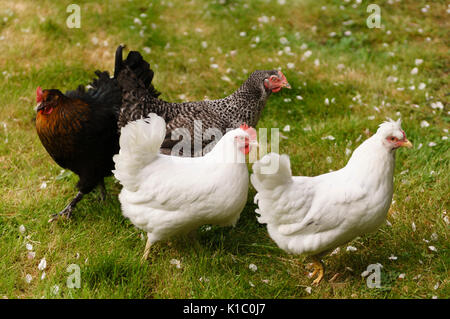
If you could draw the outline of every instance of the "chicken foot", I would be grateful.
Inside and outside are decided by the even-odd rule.
[[[311,277],[313,277],[317,275],[316,279],[311,284],[316,286],[319,285],[319,284],[323,278],[324,274],[324,265],[320,258],[316,256],[312,256],[313,265],[314,269],[313,274],[312,272]]]
[[[63,216],[67,218],[70,218],[73,210],[78,202],[83,198],[84,195],[80,190],[77,195],[75,197],[63,210],[56,214],[51,215],[51,217],[48,222],[52,222],[56,220],[60,217]]]

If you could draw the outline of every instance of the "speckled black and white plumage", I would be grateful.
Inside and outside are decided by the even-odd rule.
[[[119,130],[129,122],[147,117],[152,112],[164,118],[166,122],[167,134],[162,146],[161,153],[170,154],[172,147],[182,139],[172,140],[172,132],[178,128],[186,128],[191,135],[192,147],[194,143],[194,133],[198,136],[210,128],[218,128],[224,135],[227,129],[238,128],[242,123],[246,123],[250,126],[255,127],[268,98],[272,91],[264,86],[264,80],[273,75],[278,75],[278,70],[262,71],[254,71],[236,92],[222,99],[180,103],[172,103],[159,99],[154,89],[148,90],[150,83],[144,83],[130,70],[122,70],[117,79],[122,88],[122,104],[118,124]],[[211,139],[203,139],[202,147],[206,153],[213,145],[207,145],[216,140],[215,136]],[[202,121],[198,122],[194,126],[194,121]],[[196,152],[195,156],[200,155]]]

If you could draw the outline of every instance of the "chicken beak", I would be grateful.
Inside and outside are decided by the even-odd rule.
[[[44,109],[44,106],[42,102],[40,103],[37,105],[36,104],[35,111],[38,112],[43,109]]]
[[[412,148],[413,146],[413,144],[407,139],[406,139],[401,143],[401,147]]]
[[[286,81],[286,83],[285,81],[282,85],[282,87],[288,88],[286,89],[291,89],[292,88],[290,84]]]

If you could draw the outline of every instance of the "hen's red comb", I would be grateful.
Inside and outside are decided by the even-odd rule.
[[[241,129],[245,131],[249,134],[251,141],[256,140],[257,136],[256,130],[252,127],[249,126],[245,123],[244,123],[240,126],[240,130]]]
[[[42,97],[43,92],[40,86],[38,86],[36,92],[36,102],[38,103],[42,102],[43,96]]]
[[[249,127],[246,123],[242,123],[244,124],[241,124],[240,129],[244,130],[245,131],[249,129]]]
[[[287,80],[284,74],[280,71],[278,71],[278,75],[280,80],[286,82],[287,82]]]

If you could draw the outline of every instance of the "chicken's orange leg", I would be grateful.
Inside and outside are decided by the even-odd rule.
[[[324,265],[320,258],[316,256],[312,256],[313,264],[314,268],[314,272],[313,272],[311,277],[313,277],[318,273],[317,277],[316,278],[312,283],[312,285],[316,285],[316,286],[320,283],[323,278],[324,274]]]

